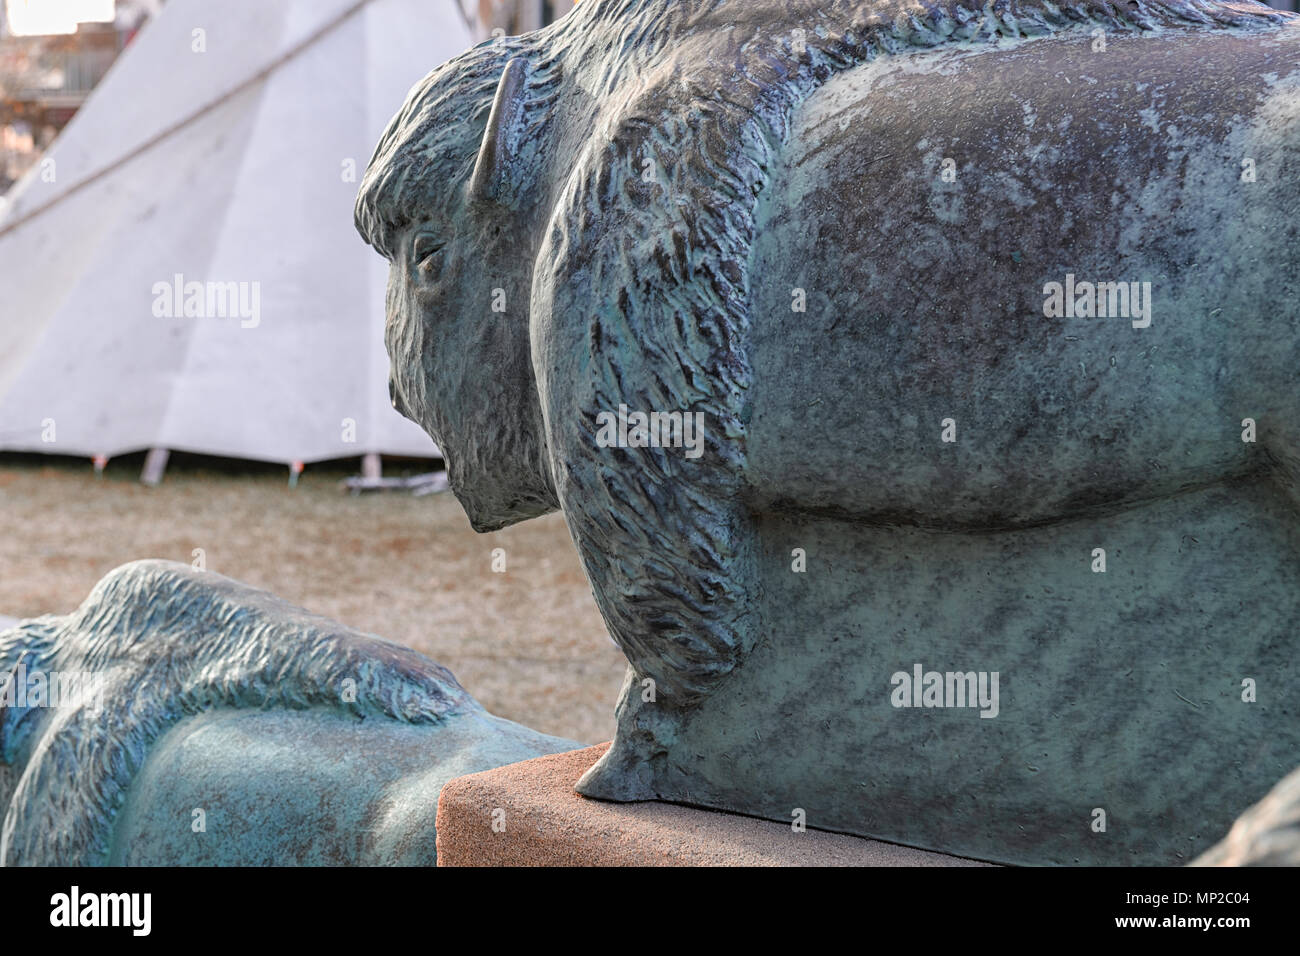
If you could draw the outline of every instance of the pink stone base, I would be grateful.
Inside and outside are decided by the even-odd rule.
[[[608,743],[572,752],[542,757],[450,780],[441,791],[436,820],[438,866],[965,866],[982,865],[968,860],[861,838],[812,830],[794,832],[790,825],[657,802],[618,804],[589,799],[574,793],[573,783],[605,753]]]

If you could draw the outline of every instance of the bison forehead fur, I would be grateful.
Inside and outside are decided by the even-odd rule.
[[[355,207],[358,229],[391,263],[388,336],[395,404],[432,434],[447,454],[454,488],[476,528],[487,530],[561,507],[607,624],[639,676],[654,678],[662,692],[686,704],[711,691],[755,642],[755,550],[747,472],[751,392],[752,256],[761,204],[799,106],[836,75],[875,60],[950,46],[975,49],[1073,31],[1118,33],[1270,30],[1290,17],[1254,3],[1007,0],[983,6],[968,0],[591,0],[535,35],[486,42],[435,71],[415,87],[379,143]],[[661,447],[600,447],[597,415],[625,406],[634,410],[677,410],[704,415],[703,454],[693,459]],[[489,304],[494,294],[506,304],[498,315]]]

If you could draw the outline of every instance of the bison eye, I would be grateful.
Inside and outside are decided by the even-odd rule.
[[[444,248],[443,244],[428,236],[418,236],[414,244],[412,258],[416,265],[417,270],[422,279],[436,279],[442,270],[444,255]]]

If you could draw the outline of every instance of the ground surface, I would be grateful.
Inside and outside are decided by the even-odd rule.
[[[113,463],[98,481],[86,460],[0,457],[0,615],[23,617],[71,611],[105,572],[135,558],[162,558],[192,563],[194,549],[203,549],[208,569],[272,591],[294,603],[363,630],[405,643],[442,663],[492,712],[547,733],[591,743],[609,739],[625,659],[608,639],[561,516],[551,515],[489,535],[476,535],[450,493],[417,498],[401,494],[349,496],[337,482],[356,468],[307,468],[297,489],[289,490],[284,471],[174,461],[162,486],[152,489],[138,485],[139,457]],[[493,549],[504,549],[505,573],[492,571]]]

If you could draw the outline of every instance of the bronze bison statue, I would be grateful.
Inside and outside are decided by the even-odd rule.
[[[562,509],[609,631],[630,660],[612,748],[578,785],[591,797],[676,800],[1012,862],[1186,862],[1295,764],[1300,732],[1281,703],[1300,690],[1292,639],[1300,622],[1300,391],[1295,387],[1300,348],[1300,22],[1253,2],[1041,0],[591,0],[539,33],[485,42],[419,82],[383,136],[359,190],[357,227],[391,263],[387,333],[393,404],[432,435],[448,457],[451,485],[476,529],[485,531]]]

